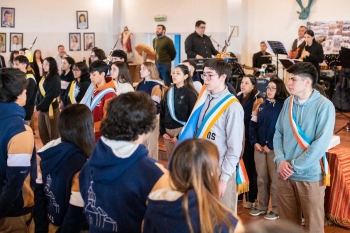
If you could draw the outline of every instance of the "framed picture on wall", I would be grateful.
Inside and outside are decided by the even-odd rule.
[[[79,33],[69,33],[69,51],[81,51],[81,34]]]
[[[84,48],[85,52],[86,50],[90,50],[95,47],[95,33],[84,33]]]
[[[77,23],[77,29],[88,29],[88,11],[76,11]]]
[[[16,50],[18,51],[23,48],[23,33],[10,33],[10,49],[9,51],[11,52]]]
[[[6,52],[6,33],[0,33],[0,52]]]
[[[15,26],[15,8],[13,8],[1,7],[1,26],[4,27],[14,28]]]

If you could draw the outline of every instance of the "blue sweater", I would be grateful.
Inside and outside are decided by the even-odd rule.
[[[76,199],[72,193],[73,179],[74,175],[79,172],[87,160],[86,156],[78,147],[71,143],[67,142],[60,142],[59,144],[53,145],[38,153],[41,158],[40,166],[42,175],[42,182],[37,178],[35,216],[36,232],[47,232],[49,222],[50,223],[61,228],[61,232],[79,232],[79,230],[86,230],[88,227],[83,212],[83,207],[75,205],[74,200]]]
[[[136,91],[141,91],[145,92],[150,95],[156,106],[157,110],[157,114],[160,113],[160,104],[161,98],[162,92],[161,94],[162,89],[162,85],[160,81],[154,80],[150,81],[142,80],[138,85],[136,89]],[[160,91],[159,90],[158,92],[156,87],[159,87]]]
[[[283,106],[284,100],[276,100],[276,102],[270,102],[267,98],[259,107],[257,116],[252,118],[249,125],[249,130],[250,142],[253,147],[257,142],[262,146],[267,145],[270,150],[273,150],[273,139],[275,131],[275,127],[278,117]]]
[[[0,185],[0,218],[21,216],[30,213],[34,204],[33,191],[35,186],[36,172],[36,154],[32,130],[26,124],[23,120],[25,116],[25,110],[16,103],[13,102],[7,103],[0,102]],[[29,174],[30,172],[30,183],[25,180]]]
[[[172,201],[166,200],[152,200],[150,197],[148,200],[148,205],[146,213],[144,219],[144,227],[143,229],[145,233],[161,233],[165,232],[170,233],[179,233],[177,232],[185,233],[190,232],[184,213],[182,205],[183,199],[183,195],[177,199]],[[189,214],[191,221],[192,228],[194,233],[200,233],[200,223],[198,205],[197,198],[193,189],[188,192],[188,206]],[[213,233],[228,233],[228,230],[226,226],[222,225],[222,229],[220,230],[220,226],[216,226]],[[232,214],[231,221],[234,230],[238,222],[238,219],[237,220]]]
[[[147,156],[148,152],[144,145],[136,145],[131,155],[127,156],[119,157],[116,149],[110,146],[119,141],[109,140],[102,137],[98,142],[91,157],[81,171],[79,179],[81,193],[84,201],[85,215],[89,224],[89,230],[91,233],[98,232],[141,232],[141,225],[146,209],[146,204],[147,198],[153,187],[159,179],[165,173],[155,164],[156,161]],[[103,140],[108,141],[111,145],[106,144]]]
[[[274,161],[278,165],[280,162],[285,161],[290,162],[293,167],[294,174],[288,179],[306,182],[313,182],[320,181],[323,177],[320,162],[320,160],[327,150],[333,134],[335,119],[335,109],[332,103],[325,97],[321,95],[318,91],[314,90],[308,101],[301,105],[296,97],[294,100],[293,111],[299,124],[307,137],[312,140],[312,142],[305,152],[299,145],[293,133],[291,125],[289,121],[288,112],[288,108],[292,97],[287,98],[285,101],[276,125],[276,129],[273,142],[275,155]]]

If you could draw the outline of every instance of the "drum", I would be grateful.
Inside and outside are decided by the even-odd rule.
[[[276,65],[272,64],[265,64],[266,66],[265,73],[271,73],[276,74]]]

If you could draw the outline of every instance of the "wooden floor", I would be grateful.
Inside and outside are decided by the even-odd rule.
[[[341,142],[339,146],[347,148],[350,150],[350,131],[346,131],[344,126],[350,123],[350,113],[346,113],[343,115],[337,112],[336,117],[336,121],[334,133],[340,130],[337,135],[341,137]],[[269,221],[271,220],[266,220],[261,216],[256,217],[249,215],[250,210],[243,208],[243,202],[238,202],[238,215],[242,220],[245,225],[257,222],[264,221]],[[343,228],[337,226],[333,226],[329,223],[325,221],[325,233],[349,233],[350,231]],[[162,138],[159,138],[159,160],[165,167],[168,163],[166,158],[164,142],[163,142]],[[35,140],[37,149],[41,148],[42,146],[37,129],[37,124],[35,124]],[[278,219],[274,221],[279,221]]]

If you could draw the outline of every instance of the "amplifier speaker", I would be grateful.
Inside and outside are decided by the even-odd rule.
[[[335,86],[334,85],[334,77],[326,76],[322,76],[322,74],[319,78],[318,82],[323,88],[328,98],[328,99],[332,100],[332,98]]]

